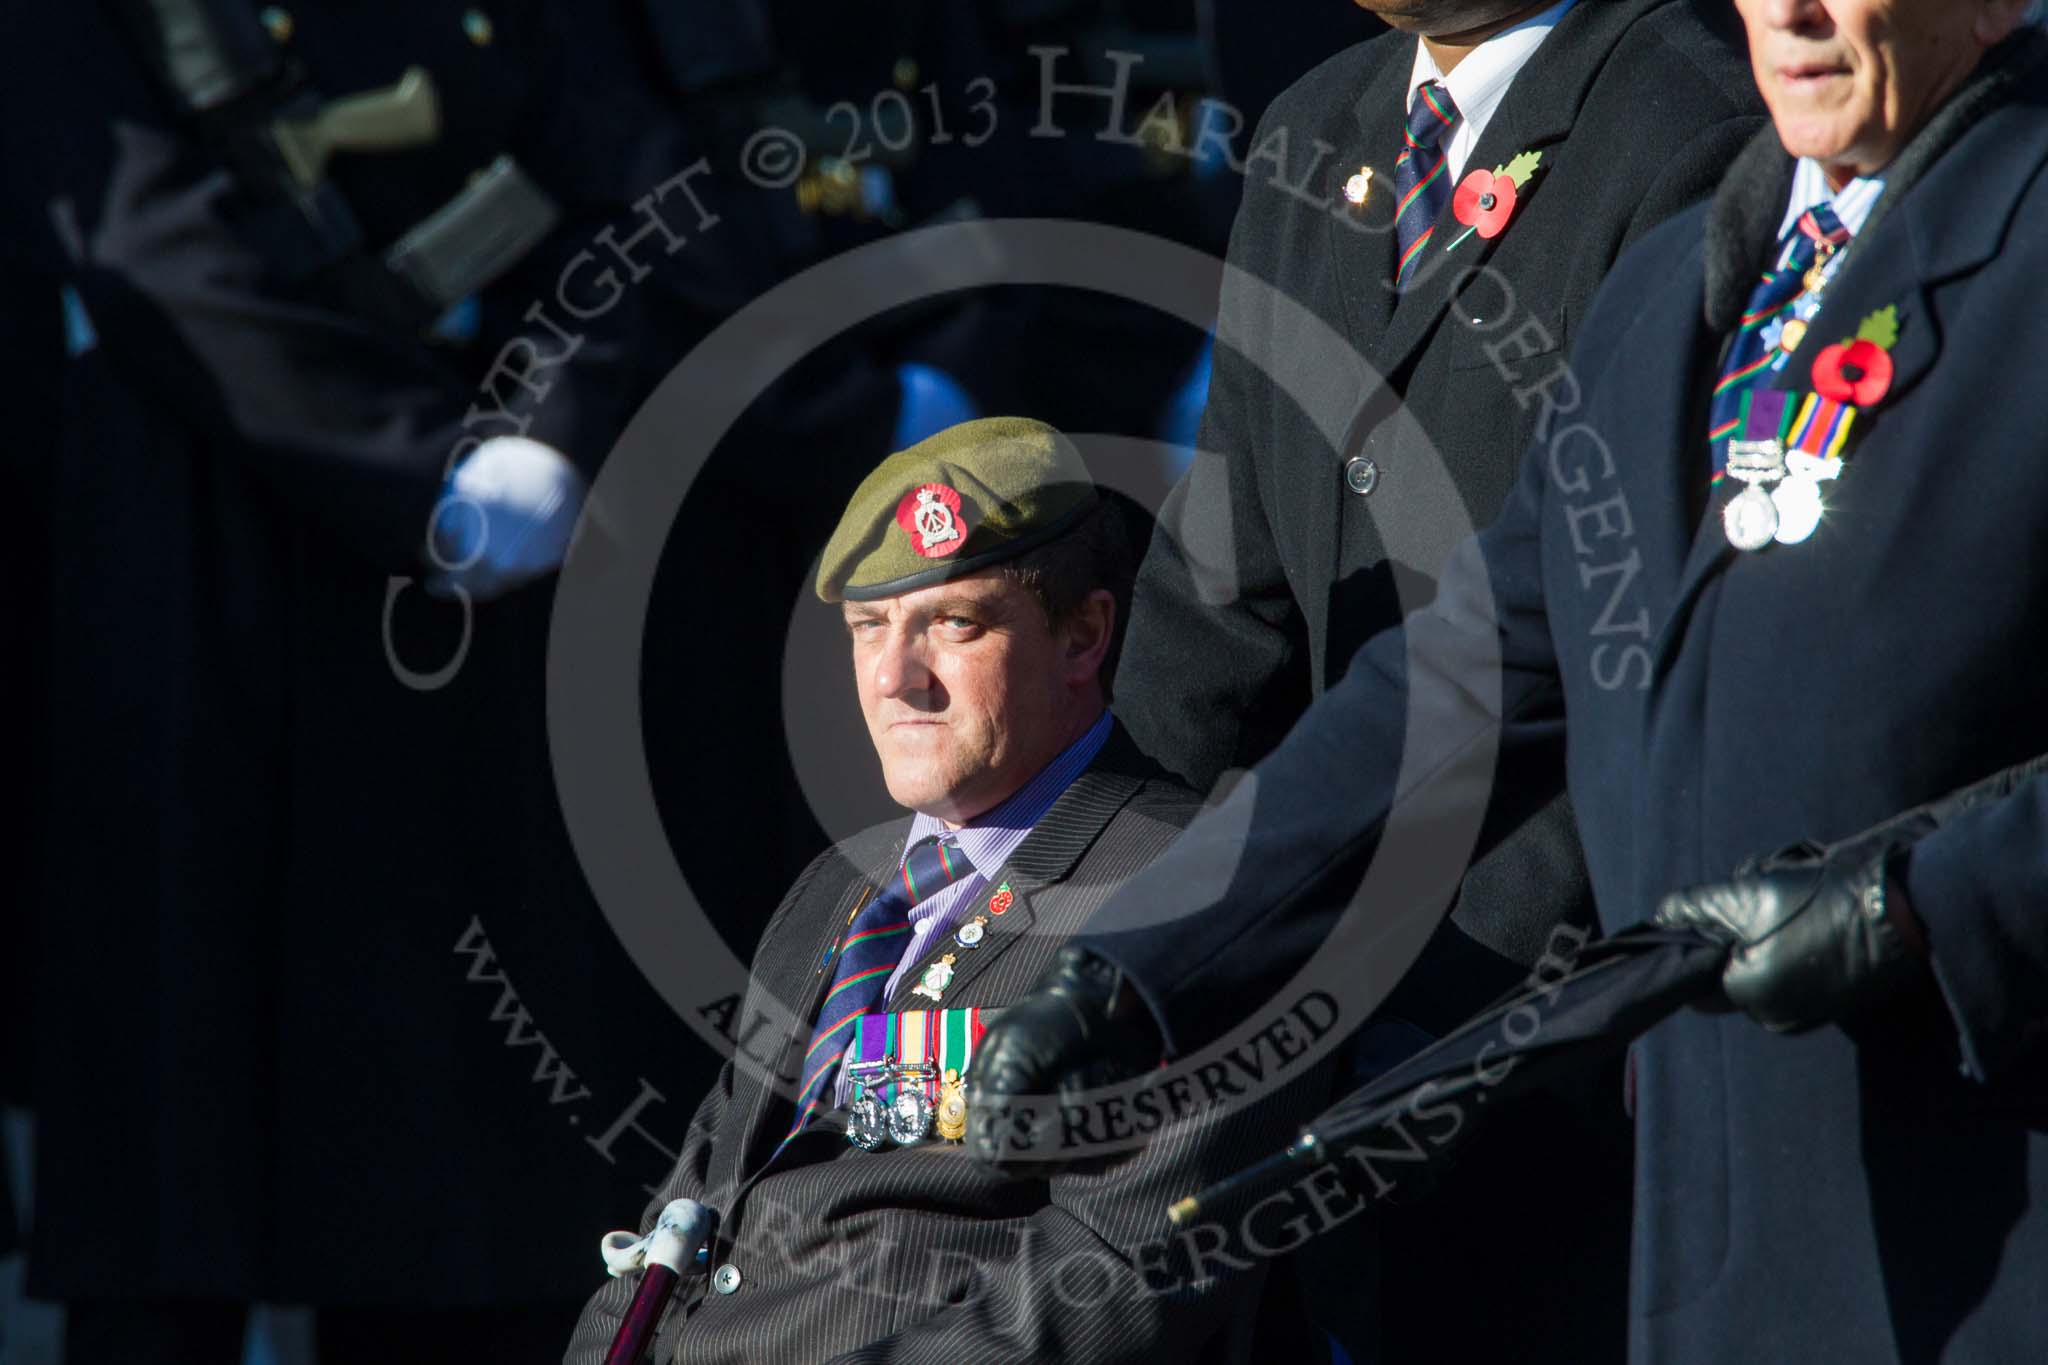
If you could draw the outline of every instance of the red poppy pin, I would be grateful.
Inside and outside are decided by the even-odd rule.
[[[988,903],[988,910],[991,915],[999,916],[1005,913],[1014,904],[1014,895],[1006,881],[995,892]]]
[[[947,485],[932,483],[919,486],[904,496],[896,509],[895,520],[910,539],[913,550],[924,558],[941,558],[956,553],[964,544],[967,532],[960,493]]]
[[[1875,312],[1864,320],[1854,336],[1822,350],[1815,358],[1811,372],[1814,391],[1826,398],[1865,409],[1879,403],[1888,393],[1894,377],[1894,363],[1890,353],[1900,333],[1896,306]]]
[[[1519,203],[1519,196],[1540,164],[1543,152],[1527,151],[1518,155],[1507,164],[1492,171],[1477,169],[1468,174],[1455,191],[1452,203],[1453,216],[1468,229],[1449,244],[1446,250],[1454,250],[1475,233],[1487,240],[1497,237],[1507,226]]]

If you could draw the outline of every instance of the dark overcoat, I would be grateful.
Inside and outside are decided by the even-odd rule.
[[[864,897],[896,875],[907,819],[876,828],[828,849],[797,880],[762,938],[738,1036],[754,1038],[750,1020],[784,1018],[778,1033],[766,1029],[725,1069],[698,1109],[676,1166],[639,1227],[647,1229],[670,1199],[691,1198],[710,1205],[720,1215],[708,1266],[733,1266],[738,1288],[716,1293],[704,1274],[685,1280],[652,1359],[698,1363],[815,1365],[816,1361],[1260,1361],[1248,1307],[1262,1277],[1256,1258],[1240,1257],[1246,1269],[1196,1282],[1158,1256],[1171,1234],[1166,1205],[1285,1139],[1328,1085],[1328,1063],[1299,1056],[1276,1068],[1269,1102],[1216,1124],[1167,1123],[1136,1156],[1057,1173],[1030,1167],[996,1174],[967,1158],[964,1147],[934,1142],[867,1152],[848,1144],[841,1110],[822,1114],[786,1147],[794,1087],[774,1079],[795,1073],[830,972],[820,966]],[[1115,731],[1097,760],[1053,803],[992,883],[1009,885],[1015,902],[988,923],[978,947],[962,948],[948,936],[929,946],[883,1008],[894,1011],[936,1007],[914,992],[924,965],[949,952],[961,960],[939,1007],[995,1007],[1014,1001],[1030,987],[1068,935],[1137,869],[1156,858],[1201,807]],[[566,1357],[571,1365],[599,1365],[636,1284],[610,1281],[591,1300]]]
[[[1502,518],[1453,556],[1434,607],[1364,646],[1349,672],[1261,767],[1250,840],[1223,910],[1165,936],[1106,933],[1094,946],[1135,970],[1174,1031],[1199,1035],[1206,1001],[1261,989],[1319,942],[1366,859],[1378,853],[1404,751],[1400,695],[1424,718],[1429,752],[1407,754],[1419,807],[1467,812],[1498,755],[1495,808],[1538,803],[1568,778],[1604,924],[1637,922],[1671,889],[1728,876],[1741,861],[1804,840],[1835,840],[2048,748],[2036,672],[2048,569],[2039,550],[2048,497],[2040,395],[2020,376],[2045,335],[2037,282],[2048,263],[2048,122],[2037,33],[2002,48],[1887,170],[1889,189],[1831,284],[1810,338],[1775,383],[1807,389],[1815,353],[1882,309],[1898,309],[1890,390],[1864,412],[1823,521],[1809,542],[1738,554],[1721,527],[1729,489],[1708,490],[1707,401],[1726,339],[1771,248],[1789,194],[1791,163],[1768,132],[1743,153],[1715,200],[1654,231],[1618,265],[1580,331],[1573,362],[1586,402],[1532,446]],[[1869,1017],[1795,1037],[1773,1036],[1740,1015],[1689,1013],[1658,1026],[1637,1045],[1635,1243],[1629,1303],[1633,1360],[2019,1361],[2038,1355],[2048,1230],[2037,1193],[2048,1176],[2048,1111],[2041,1040],[2048,1009],[2048,878],[2041,857],[2048,788],[2038,779],[1926,837],[1899,870],[1933,950],[1930,979]],[[1124,894],[1132,907],[1230,879],[1231,841],[1206,836],[1206,821]],[[1571,1217],[1572,1191],[1552,1190],[1558,1218]],[[1549,749],[1567,733],[1568,767]]]

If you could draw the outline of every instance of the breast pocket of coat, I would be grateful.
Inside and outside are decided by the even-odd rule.
[[[1473,284],[1464,295],[1452,298],[1438,340],[1448,351],[1448,368],[1468,384],[1478,372],[1491,372],[1503,398],[1528,408],[1536,399],[1520,396],[1567,382],[1570,338],[1563,304],[1547,303],[1528,306],[1503,291],[1491,290],[1486,302],[1473,302],[1480,285]]]

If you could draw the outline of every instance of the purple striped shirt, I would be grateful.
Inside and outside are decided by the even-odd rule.
[[[915,814],[898,861],[909,848],[925,836],[949,834],[975,869],[917,906],[911,914],[912,936],[883,996],[891,999],[906,976],[941,935],[949,933],[1054,802],[1097,756],[1109,736],[1113,718],[1107,709],[1086,732],[1015,793],[992,809],[951,831],[942,821],[920,812]],[[850,1083],[843,1068],[837,1084],[837,1102],[843,1106],[851,1097]]]

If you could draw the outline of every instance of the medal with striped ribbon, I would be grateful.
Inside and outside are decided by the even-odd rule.
[[[848,1072],[858,1091],[848,1118],[847,1135],[854,1144],[873,1151],[887,1139],[906,1146],[921,1140],[936,1126],[939,1137],[957,1141],[965,1132],[964,1081],[975,1049],[987,1026],[1002,1011],[967,1008],[866,1015],[860,1020],[848,1056]]]

